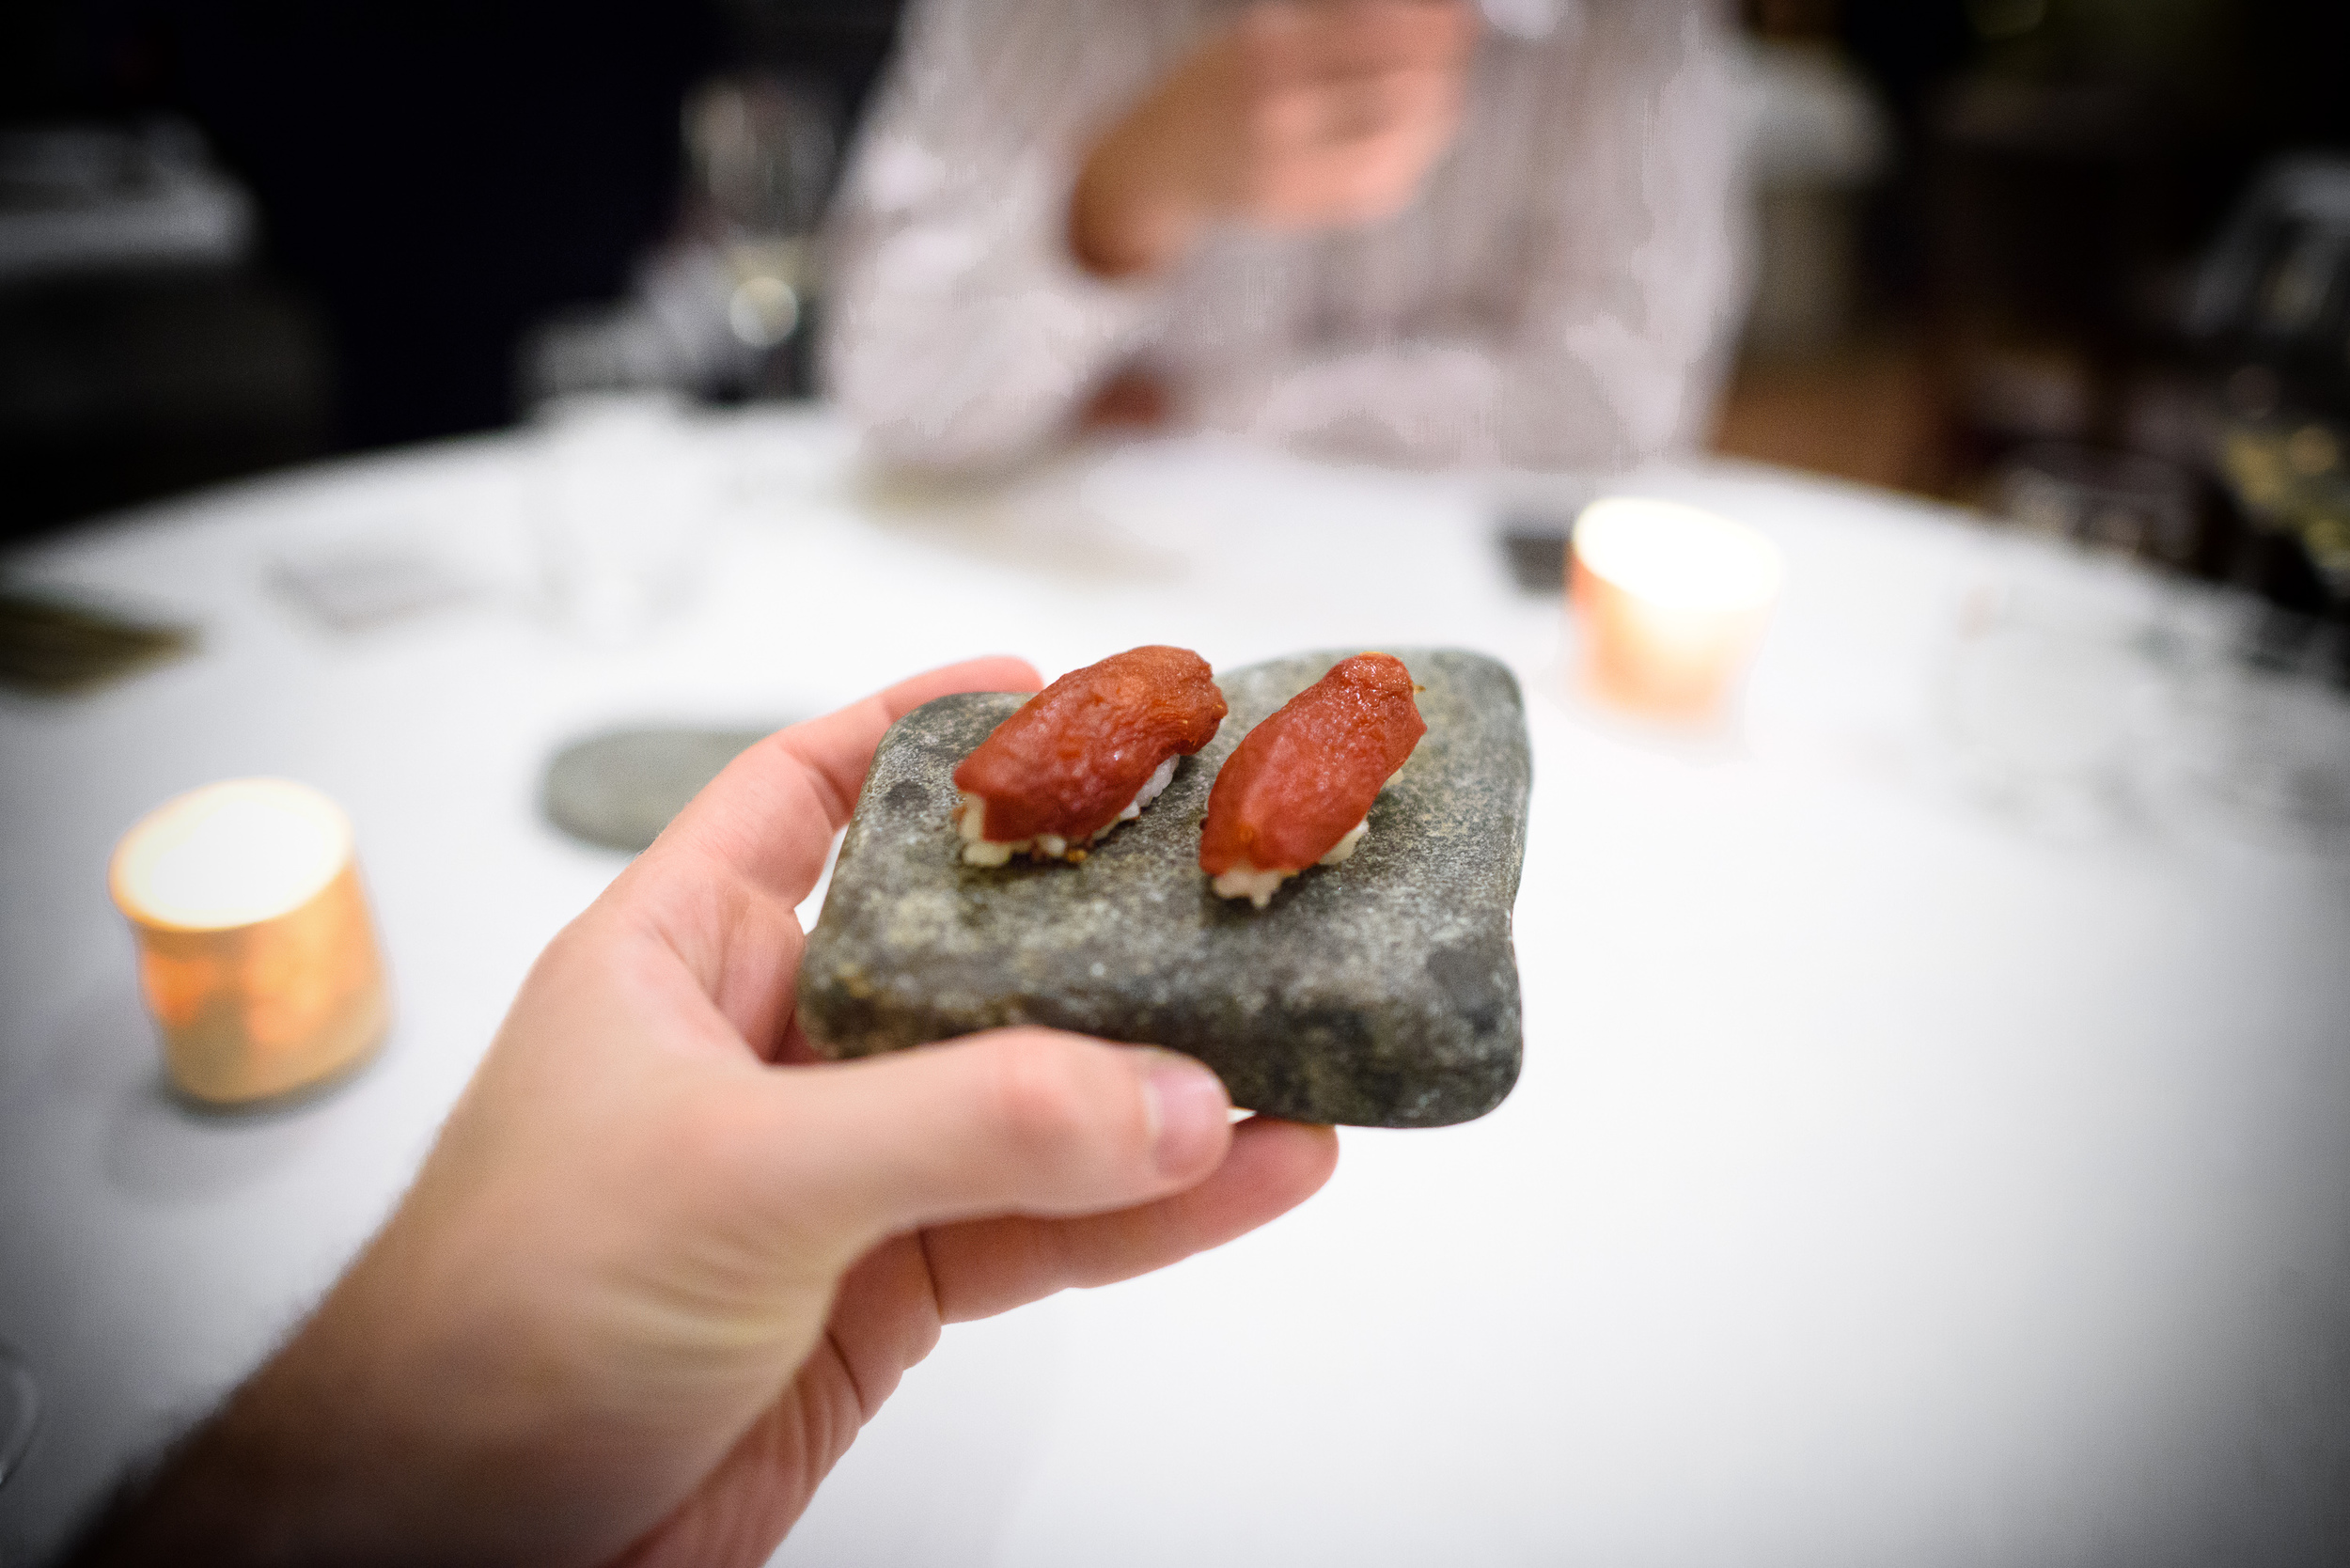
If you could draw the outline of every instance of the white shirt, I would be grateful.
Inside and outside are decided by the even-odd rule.
[[[927,467],[989,466],[1016,460],[1063,437],[1095,388],[1125,368],[1147,369],[1173,388],[1189,422],[1307,447],[1413,464],[1480,463],[1588,468],[1622,466],[1702,438],[1743,292],[1736,158],[1724,40],[1710,0],[1579,0],[1535,39],[1487,30],[1476,48],[1462,130],[1406,212],[1375,227],[1292,237],[1224,229],[1152,280],[1113,284],[1084,272],[1067,250],[1068,201],[1090,142],[1234,11],[1235,0],[926,0],[911,11],[900,54],[852,162],[835,215],[826,365],[833,391],[883,459]]]

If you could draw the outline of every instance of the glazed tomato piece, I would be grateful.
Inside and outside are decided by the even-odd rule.
[[[1114,823],[1164,762],[1197,751],[1214,736],[1228,710],[1206,662],[1190,650],[1145,645],[1062,676],[1008,718],[958,766],[952,776],[957,788],[984,801],[983,835],[988,841],[1015,842],[1049,834],[1077,844]]]
[[[1222,767],[1213,786],[1201,842],[1199,864],[1213,877],[1239,868],[1296,872],[1329,854],[1366,815],[1385,783],[1402,764],[1427,729],[1414,703],[1414,682],[1402,661],[1382,652],[1349,657],[1249,732]]]

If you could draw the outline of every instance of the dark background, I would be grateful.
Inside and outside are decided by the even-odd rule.
[[[677,208],[681,96],[712,71],[759,66],[822,80],[851,119],[888,49],[898,0],[13,0],[0,14],[0,125],[185,117],[258,199],[263,229],[258,260],[227,270],[60,279],[0,290],[0,537],[36,531],[144,497],[290,461],[494,427],[514,418],[517,339],[563,306],[615,298]],[[2255,171],[2280,149],[2350,147],[2350,6],[2241,0],[1747,0],[1746,24],[1766,38],[1840,46],[1889,108],[1898,148],[1891,174],[1866,196],[1860,230],[1862,297],[1852,333],[1829,352],[1747,366],[1724,419],[1725,448],[1940,494],[1972,495],[2002,451],[2035,435],[2125,444],[2136,388],[2149,371],[2210,380],[2228,371],[2178,328],[2195,263]],[[2011,385],[2018,367],[2074,389],[2076,429],[2022,429],[1982,387]]]
[[[887,51],[895,0],[12,0],[0,13],[0,123],[134,122],[161,111],[184,116],[258,199],[263,229],[260,261],[227,274],[58,280],[0,294],[0,383],[22,394],[0,400],[0,461],[12,474],[0,535],[38,528],[134,499],[279,463],[494,427],[511,419],[518,337],[564,305],[612,299],[625,289],[632,262],[670,223],[681,166],[680,102],[691,83],[726,67],[772,61],[827,81],[854,107]]]

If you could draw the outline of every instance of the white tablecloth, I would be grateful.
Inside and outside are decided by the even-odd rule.
[[[549,751],[577,732],[631,718],[763,723],[818,712],[916,668],[986,650],[1023,652],[1049,674],[1147,640],[1192,645],[1221,666],[1311,647],[1458,643],[1503,657],[1526,687],[1537,771],[1517,935],[1528,1041],[1522,1085],[1491,1118],[1439,1133],[1347,1132],[1339,1176],[1307,1207],[1214,1256],[950,1333],[860,1440],[777,1560],[811,1564],[1952,1564],[2320,1562],[2350,1528],[2350,877],[2142,802],[2057,816],[2002,808],[1962,777],[1935,703],[1968,596],[2016,582],[2091,619],[2168,591],[1907,501],[1747,468],[1651,474],[1637,487],[1711,504],[1766,528],[1790,555],[1790,587],[1736,730],[1675,741],[1593,713],[1563,680],[1560,604],[1513,589],[1490,535],[1496,508],[1571,497],[1563,480],[1375,475],[1190,441],[1083,457],[991,497],[877,486],[824,417],[756,414],[709,420],[679,447],[710,521],[708,588],[689,617],[622,649],[591,648],[549,627],[527,604],[529,448],[510,436],[331,466],[204,495],[18,553],[16,572],[200,622],[200,655],[83,700],[0,699],[0,1333],[29,1353],[48,1405],[32,1460],[0,1496],[0,1560],[45,1550],[125,1464],[201,1410],[284,1333],[396,1199],[538,947],[619,868],[542,824],[535,797]],[[216,778],[266,773],[312,781],[349,807],[394,972],[399,1022],[380,1061],[323,1099],[244,1117],[197,1115],[168,1096],[102,872],[118,831],[168,794]],[[384,543],[426,552],[487,590],[472,602],[360,633],[328,632],[272,585],[282,563]]]

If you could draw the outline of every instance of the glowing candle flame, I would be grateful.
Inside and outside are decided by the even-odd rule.
[[[306,786],[274,779],[249,779],[216,784],[176,798],[144,819],[124,838],[117,853],[113,879],[118,903],[150,922],[183,930],[221,930],[269,918],[300,907],[327,886],[352,853],[351,829],[334,802]]]
[[[278,779],[245,779],[213,785],[173,799],[135,824],[117,847],[110,876],[114,900],[131,920],[139,943],[142,990],[163,1033],[167,1062],[182,1090],[202,1100],[231,1104],[278,1094],[340,1073],[370,1052],[384,1034],[388,1015],[381,964],[353,857],[351,823],[335,803],[312,789]]]
[[[1783,557],[1770,541],[1749,526],[1688,505],[1621,496],[1593,503],[1577,518],[1573,537],[1570,592],[1583,631],[1590,681],[1599,696],[1622,707],[1684,717],[1700,716],[1719,707],[1758,641],[1784,578]]]

